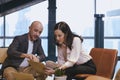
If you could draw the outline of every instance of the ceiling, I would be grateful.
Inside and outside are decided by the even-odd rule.
[[[0,0],[0,16],[4,16],[5,15],[16,11],[22,9],[33,5],[44,1],[46,0]]]

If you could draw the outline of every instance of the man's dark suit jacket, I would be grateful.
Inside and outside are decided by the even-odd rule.
[[[25,58],[20,58],[20,55],[23,53],[27,53],[28,47],[28,34],[23,34],[25,35],[17,36],[15,37],[13,41],[8,48],[7,55],[8,53],[8,56],[3,64],[3,68],[2,66],[3,69],[6,67],[10,66],[16,68],[16,69],[20,67],[19,66],[24,59]],[[43,49],[41,45],[41,39],[40,38],[38,39],[35,41],[34,40],[33,46],[33,50],[32,54],[36,54],[40,57],[40,61],[43,61],[45,59],[45,55]]]

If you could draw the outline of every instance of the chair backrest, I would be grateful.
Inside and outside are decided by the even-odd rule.
[[[112,78],[113,76],[114,71],[117,61],[117,57],[118,51],[116,49],[112,49],[98,48],[93,48],[90,53],[90,54],[93,58],[93,60],[96,66],[97,70],[96,75],[102,76],[108,78]]]
[[[7,49],[9,48],[0,48],[0,64],[2,64],[6,58],[7,56]]]

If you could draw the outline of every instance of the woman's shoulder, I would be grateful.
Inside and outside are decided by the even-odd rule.
[[[78,37],[74,37],[73,40],[74,41],[80,41],[82,40]]]

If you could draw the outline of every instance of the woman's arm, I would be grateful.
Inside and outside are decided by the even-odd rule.
[[[69,50],[67,54],[67,62],[64,63],[66,64],[64,64],[59,68],[64,69],[65,69],[72,66],[78,61],[80,54],[80,53],[82,46],[81,41],[78,37],[74,37],[73,43],[72,46],[72,50]]]

